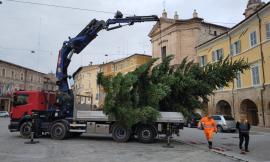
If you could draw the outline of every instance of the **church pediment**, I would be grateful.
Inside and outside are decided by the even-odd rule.
[[[155,35],[161,32],[159,31],[162,30],[166,28],[167,28],[175,23],[175,21],[171,19],[168,19],[160,18],[160,21],[155,24],[149,33],[148,36],[151,38]],[[160,27],[161,25],[161,29]]]

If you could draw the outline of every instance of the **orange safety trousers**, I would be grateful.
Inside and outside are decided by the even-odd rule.
[[[211,129],[212,130],[204,129],[204,133],[206,138],[208,141],[212,141],[213,135],[215,131]]]

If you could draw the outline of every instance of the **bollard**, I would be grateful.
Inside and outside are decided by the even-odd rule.
[[[30,141],[23,142],[26,144],[35,144],[40,142],[38,141],[34,141],[34,137],[35,133],[34,128],[36,125],[36,114],[33,113],[32,116],[32,121],[31,130],[30,137]]]

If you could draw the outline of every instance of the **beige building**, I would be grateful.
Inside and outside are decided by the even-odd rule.
[[[73,74],[74,82],[73,89],[74,93],[76,96],[76,102],[80,104],[84,104],[89,105],[89,109],[95,110],[98,109],[102,109],[102,108],[104,104],[105,97],[105,93],[102,87],[98,85],[97,84],[97,75],[99,72],[103,72],[105,76],[114,76],[118,74],[119,73],[125,74],[131,71],[133,71],[138,67],[143,64],[147,62],[151,59],[151,56],[147,55],[139,54],[134,54],[130,56],[125,58],[124,58],[108,62],[109,63],[98,65],[92,65],[81,67]]]
[[[56,84],[57,80],[55,74],[53,73],[49,73],[45,75],[44,78],[44,82],[43,89],[45,90],[52,91],[56,91],[58,88]]]
[[[81,67],[73,74],[74,83],[73,88],[74,95],[76,95],[76,102],[80,104],[84,104],[89,105],[89,109],[94,110],[98,108],[99,106],[99,88],[97,84],[97,75],[99,71],[99,65],[91,65],[87,66]]]
[[[230,83],[228,87],[222,87],[212,95],[209,97],[208,110],[213,114],[221,114],[232,115],[238,120],[242,117],[246,117],[252,125],[256,125],[270,127],[270,51],[270,3],[265,4],[259,0],[249,0],[247,7],[244,14],[247,17],[227,32],[213,39],[201,44],[197,48],[197,52],[200,61],[200,65],[203,66],[207,63],[211,63],[228,56],[232,61],[243,58],[249,63],[251,68],[242,73],[238,72],[237,77],[234,82]]]
[[[142,54],[134,54],[128,57],[112,61],[105,64],[100,65],[99,67],[101,72],[103,72],[105,76],[114,76],[118,74],[119,73],[125,74],[129,72],[133,71],[138,67],[143,64],[151,60],[152,57],[148,55]]]
[[[174,59],[171,63],[172,65],[178,64],[187,56],[189,60],[193,60],[197,61],[197,59],[195,47],[200,44],[225,32],[230,29],[226,27],[210,23],[205,22],[202,18],[198,17],[198,14],[195,9],[192,18],[188,19],[181,19],[176,12],[173,19],[167,17],[166,11],[164,11],[161,18],[160,17],[160,22],[156,23],[149,34],[150,39],[151,37],[152,49],[152,54],[153,58],[163,58],[169,55],[175,55]]]
[[[100,71],[103,72],[105,76],[115,76],[119,73],[125,74],[129,72],[133,71],[138,67],[145,63],[146,63],[151,60],[152,57],[148,55],[140,54],[134,54],[128,57],[112,61],[108,63],[100,65]],[[100,87],[99,104],[101,108],[103,107],[106,93],[104,91],[102,87]]]
[[[54,82],[55,78],[52,74],[46,74],[27,68],[11,63],[1,60],[0,61],[0,110],[4,110],[8,111],[10,110],[11,100],[13,93],[17,90],[56,90],[56,82]]]

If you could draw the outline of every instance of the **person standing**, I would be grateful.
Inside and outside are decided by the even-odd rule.
[[[216,123],[212,117],[211,118],[210,114],[207,114],[206,116],[201,119],[198,126],[203,127],[205,136],[208,142],[208,145],[209,149],[212,149],[213,139],[213,134],[216,133],[217,133],[217,128]]]
[[[243,118],[241,118],[240,121],[241,122],[237,122],[236,127],[238,129],[239,135],[239,147],[241,151],[242,154],[246,153],[244,152],[249,152],[248,145],[249,147],[249,137],[250,125],[247,119]],[[244,140],[245,142],[245,149],[244,151],[242,147]]]

